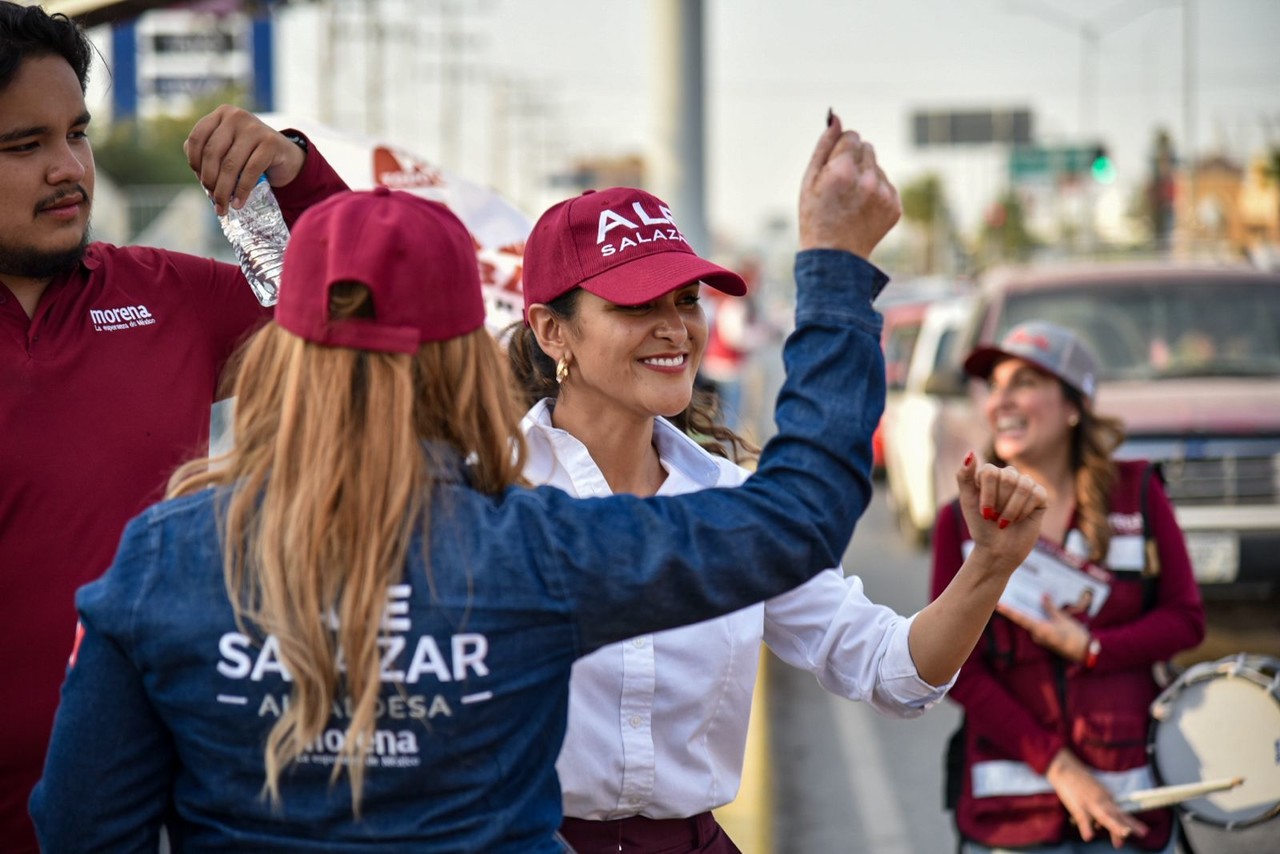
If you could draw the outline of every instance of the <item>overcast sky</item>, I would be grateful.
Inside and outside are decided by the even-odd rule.
[[[942,169],[962,216],[970,219],[1003,183],[1002,159],[990,150],[919,151],[910,145],[910,116],[915,109],[1026,108],[1033,110],[1037,138],[1050,144],[1079,142],[1082,35],[1070,22],[1096,23],[1100,31],[1095,132],[1114,153],[1121,188],[1141,181],[1155,128],[1168,127],[1180,152],[1184,144],[1183,15],[1181,0],[706,0],[708,213],[716,232],[750,238],[770,216],[791,214],[800,173],[829,106],[876,144],[883,166],[900,185],[930,169]],[[654,126],[650,86],[655,59],[649,4],[632,0],[454,0],[453,29],[466,35],[457,65],[460,97],[452,138],[441,135],[440,65],[434,47],[442,0],[385,0],[389,28],[382,44],[384,111],[378,134],[436,160],[447,150],[456,162],[442,165],[481,181],[503,183],[527,206],[550,202],[510,176],[552,167],[573,155],[644,153]],[[1280,139],[1280,0],[1194,0],[1196,137],[1199,151],[1220,150],[1241,159]],[[336,53],[326,61],[340,72],[327,101],[321,79],[326,31],[314,6],[289,11],[290,23],[280,31],[281,107],[358,130],[371,119],[355,21],[340,26]],[[507,102],[495,100],[494,79],[509,79]]]

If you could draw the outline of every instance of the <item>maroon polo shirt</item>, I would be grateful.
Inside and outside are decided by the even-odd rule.
[[[168,477],[180,463],[208,452],[211,408],[223,366],[236,347],[270,315],[258,303],[237,266],[163,250],[92,243],[77,268],[49,283],[30,320],[11,291],[0,283],[0,686],[0,850],[37,851],[27,811],[27,797],[40,775],[76,623],[74,591],[107,569],[126,521],[162,496]],[[306,206],[346,186],[314,149],[297,180],[275,191],[290,224]]]

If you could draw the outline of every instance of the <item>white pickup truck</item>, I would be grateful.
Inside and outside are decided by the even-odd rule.
[[[1118,456],[1160,461],[1179,523],[1185,533],[1195,572],[1206,598],[1251,599],[1280,595],[1280,274],[1239,266],[1188,266],[1169,263],[1093,264],[1064,267],[1022,268],[992,272],[980,285],[978,300],[948,364],[940,366],[926,385],[937,400],[935,459],[938,504],[954,497],[954,470],[968,449],[987,447],[987,427],[980,413],[985,384],[964,377],[958,365],[975,344],[998,341],[1007,329],[1026,320],[1045,319],[1074,329],[1094,348],[1101,364],[1097,409],[1125,420],[1129,436]]]

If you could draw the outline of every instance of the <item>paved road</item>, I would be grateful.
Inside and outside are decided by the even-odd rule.
[[[773,812],[773,854],[827,854],[831,852],[873,852],[877,854],[945,854],[956,849],[949,814],[942,809],[942,749],[960,719],[957,708],[947,700],[921,718],[905,721],[882,718],[866,706],[836,698],[823,691],[813,678],[771,659],[766,666]],[[903,613],[913,613],[927,601],[929,555],[909,548],[894,528],[878,482],[876,498],[861,521],[845,560],[846,571],[860,574],[870,597]]]

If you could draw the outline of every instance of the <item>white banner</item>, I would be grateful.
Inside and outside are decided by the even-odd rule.
[[[355,134],[338,130],[318,122],[278,113],[260,114],[262,120],[276,129],[295,128],[308,136],[330,164],[352,189],[362,190],[382,186],[410,192],[445,204],[468,226],[476,244],[486,308],[486,326],[493,335],[522,316],[522,259],[525,240],[532,227],[532,220],[494,190],[451,173],[407,149]]]

